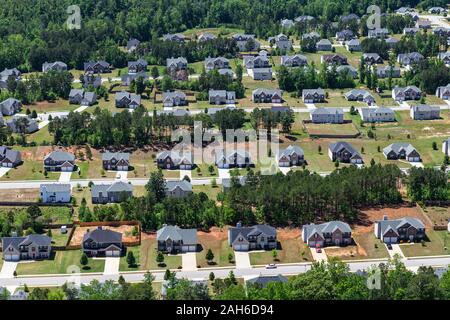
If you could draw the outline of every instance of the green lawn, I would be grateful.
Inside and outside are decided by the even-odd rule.
[[[43,128],[31,134],[27,135],[26,140],[27,138],[27,142],[34,142],[38,145],[46,145],[53,142],[54,140],[48,129],[48,125]]]
[[[40,207],[40,209],[42,213],[42,218],[41,218],[43,222],[49,222],[53,224],[63,224],[72,222],[71,211],[69,207]]]
[[[312,261],[312,258],[310,250],[307,245],[297,238],[298,239],[280,240],[279,241],[281,245],[281,249],[277,251],[277,256],[276,260],[274,260],[272,251],[256,252],[250,252],[250,260],[252,265],[263,265],[271,263],[288,263],[305,262]]]
[[[352,236],[354,240],[357,245],[353,245],[345,247],[339,248],[329,248],[325,249],[327,254],[328,258],[335,257],[339,258],[341,260],[354,260],[373,259],[377,259],[388,258],[389,256],[388,252],[384,244],[371,233],[357,234],[359,233],[353,233]]]
[[[439,231],[435,231],[430,229],[426,229],[426,234],[428,238],[423,245],[421,243],[407,244],[400,244],[401,248],[405,256],[409,257],[420,256],[445,255],[450,254],[448,250],[444,250],[446,249],[450,243],[450,239],[447,230]]]
[[[216,200],[217,198],[218,193],[222,191],[222,190],[221,186],[212,187],[211,185],[207,185],[199,186],[201,185],[196,185],[194,186],[193,187],[193,192],[198,193],[203,192],[208,195],[208,198],[212,200]]]
[[[45,101],[37,102],[33,104],[29,105],[24,105],[21,113],[25,113],[28,108],[31,111],[35,111],[38,113],[46,113],[58,111],[72,111],[78,108],[80,106],[78,105],[74,105],[70,104],[68,100],[58,99],[57,100],[53,102]]]
[[[182,265],[182,259],[180,255],[172,256],[174,255],[164,255],[164,265],[158,266],[156,259],[157,254],[156,245],[156,239],[146,239],[142,241],[140,246],[130,247],[126,249],[132,251],[135,257],[137,262],[137,266],[133,268],[129,267],[126,261],[126,255],[120,258],[120,265],[119,269],[122,271],[145,270],[170,269],[176,269]]]
[[[71,270],[74,266],[79,268],[81,273],[96,272],[103,272],[105,263],[103,259],[90,259],[87,267],[85,268],[79,263],[82,255],[82,250],[69,250],[67,251],[56,251],[52,259],[32,262],[19,263],[16,269],[18,276],[24,275],[43,274],[64,274]]]
[[[423,208],[424,213],[432,220],[433,225],[443,226],[447,226],[448,222],[450,218],[450,207],[427,207]]]
[[[208,237],[208,233],[203,237],[199,237],[198,240],[201,245],[203,249],[202,251],[197,253],[197,265],[198,265],[204,268],[217,266],[221,267],[234,265],[234,253],[232,249],[228,244],[228,240],[224,239],[222,240]],[[214,255],[213,265],[207,264],[206,255],[208,249],[211,249]],[[233,254],[233,259],[230,263],[228,259],[229,254]]]
[[[58,180],[60,173],[54,172],[48,172],[48,176],[46,178],[44,175],[43,165],[42,161],[24,160],[23,164],[10,170],[7,175],[0,178],[0,180],[47,180],[45,179],[52,180]]]
[[[358,134],[358,130],[356,128],[353,123],[335,124],[324,124],[306,123],[305,126],[310,136],[323,135],[332,135],[336,136],[343,135],[354,135]]]
[[[67,243],[71,229],[69,228],[68,227],[67,233],[63,234],[61,233],[60,229],[53,229],[51,230],[52,236],[51,235],[52,241],[52,245],[55,246],[66,246],[67,244]],[[47,233],[47,230],[44,231]]]

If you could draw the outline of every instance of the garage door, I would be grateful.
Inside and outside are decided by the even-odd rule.
[[[397,237],[384,237],[384,242],[387,243],[397,243]]]
[[[108,257],[118,257],[120,255],[120,251],[114,251],[110,250],[112,251],[106,251],[105,255]]]
[[[248,245],[235,245],[234,249],[237,251],[248,251],[249,247]]]
[[[11,254],[7,255],[6,253],[5,255],[5,260],[10,261],[19,261],[19,255]]]
[[[180,165],[180,169],[184,170],[189,169],[188,166],[189,165]]]
[[[121,171],[125,171],[128,169],[124,166],[118,166],[118,170]]]

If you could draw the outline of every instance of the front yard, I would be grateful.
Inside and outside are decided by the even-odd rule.
[[[216,237],[214,232],[208,233],[200,232],[199,235],[198,240],[201,245],[203,249],[201,252],[197,252],[197,265],[203,268],[208,267],[212,267],[217,266],[221,267],[234,265],[234,253],[232,249],[228,244],[228,240],[222,237],[218,238]],[[213,264],[208,264],[206,258],[206,254],[208,251],[210,248],[214,255]],[[230,263],[230,261],[228,258],[231,253],[233,258]]]
[[[103,272],[105,263],[104,259],[95,259],[89,258],[88,266],[84,268],[80,263],[82,252],[81,250],[68,250],[66,251],[56,251],[51,259],[33,262],[25,262],[19,263],[16,269],[18,276],[24,275],[43,274],[65,274],[74,270],[71,268],[79,268],[81,273],[96,272]]]
[[[385,246],[380,240],[376,238],[374,234],[371,232],[362,233],[355,232],[351,233],[356,245],[349,246],[340,248],[334,247],[325,249],[328,258],[336,257],[342,260],[352,260],[375,259],[379,259],[388,258],[389,255]]]
[[[450,243],[450,239],[447,230],[439,231],[435,231],[430,229],[426,229],[426,234],[428,238],[424,243],[416,243],[412,244],[406,243],[400,245],[403,252],[406,257],[425,256],[444,255],[448,255],[450,254],[447,248]]]
[[[290,263],[309,262],[313,261],[310,250],[305,243],[302,242],[300,238],[296,238],[292,239],[279,239],[280,246],[277,252],[277,257],[278,258],[274,259],[272,250],[266,251],[259,251],[250,253],[250,261],[252,265],[265,265],[271,263]]]

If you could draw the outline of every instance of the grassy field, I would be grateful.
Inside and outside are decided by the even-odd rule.
[[[141,240],[141,246],[129,247],[126,249],[132,251],[135,257],[138,265],[134,268],[129,267],[126,261],[126,255],[120,258],[120,264],[119,271],[145,270],[168,269],[176,269],[182,265],[181,259],[180,255],[175,256],[164,254],[164,265],[158,266],[156,260],[157,252],[156,248],[157,243],[155,238]]]
[[[234,265],[234,254],[232,248],[228,244],[228,239],[220,240],[216,240],[212,241],[207,237],[199,237],[199,242],[203,249],[201,252],[197,252],[197,265],[201,267],[208,267],[219,266],[221,267]],[[207,249],[211,249],[214,255],[213,265],[208,265],[206,258]],[[230,263],[228,259],[229,254],[233,254],[233,259]]]
[[[446,247],[450,244],[450,240],[447,230],[439,231],[435,231],[430,229],[426,229],[426,234],[428,238],[423,245],[421,243],[407,244],[400,244],[401,248],[405,256],[409,257],[420,256],[445,255],[450,254]]]
[[[45,145],[49,143],[52,143],[54,140],[53,136],[51,135],[48,129],[48,125],[39,130],[26,136],[27,141],[30,142],[34,142],[38,145]]]
[[[273,258],[272,251],[268,251],[260,252],[262,251],[254,252],[250,252],[250,260],[252,265],[263,265],[271,263],[288,263],[303,262],[312,261],[312,258],[310,250],[305,243],[304,243],[299,239],[284,239],[280,240],[280,247],[277,251],[277,256],[276,260]]]
[[[61,224],[70,223],[72,220],[70,208],[66,207],[40,207],[42,215],[37,219],[43,223]],[[26,211],[28,207],[16,207],[2,206],[0,209],[0,214],[5,214],[9,212],[18,213],[24,211]]]
[[[337,135],[335,136],[344,135],[354,135],[358,134],[358,130],[356,128],[353,123],[335,124],[324,124],[306,123],[305,126],[307,131],[310,136],[321,135]]]
[[[10,170],[7,175],[0,178],[0,180],[47,180],[45,179],[52,180],[58,180],[60,173],[53,172],[49,172],[47,177],[45,177],[43,168],[43,164],[41,161],[25,160],[23,164]]]
[[[217,199],[217,195],[222,191],[222,188],[219,186],[213,187],[209,185],[205,185],[201,186],[200,185],[196,185],[194,186],[193,187],[193,192],[198,193],[203,192],[208,195],[208,198],[212,200],[216,200]]]
[[[336,257],[342,260],[354,260],[371,259],[375,259],[388,258],[389,255],[385,246],[380,240],[375,237],[373,233],[368,233],[360,234],[354,232],[352,236],[356,244],[350,246],[339,248],[334,247],[325,249],[327,254],[328,258]]]
[[[105,263],[103,259],[89,259],[88,266],[84,268],[80,263],[82,252],[81,250],[69,250],[67,251],[56,251],[51,259],[33,262],[19,263],[16,270],[18,275],[49,274],[64,274],[69,272],[75,267],[79,268],[81,273],[96,272],[103,272]]]
[[[53,102],[45,101],[37,102],[33,104],[29,105],[24,105],[22,109],[21,113],[25,114],[26,110],[28,109],[31,111],[35,111],[38,113],[46,113],[60,111],[72,111],[78,108],[80,106],[78,105],[74,105],[70,104],[68,100],[58,99],[57,100]]]
[[[68,233],[62,234],[60,229],[52,229],[51,233],[53,234],[51,236],[52,240],[52,245],[57,246],[63,246],[67,245],[67,243],[71,229],[69,228],[68,227],[67,232]],[[46,230],[45,230],[46,232],[48,231]]]
[[[447,226],[448,222],[450,218],[450,207],[426,207],[424,208],[423,209],[424,213],[430,218],[433,224],[433,225],[446,226]]]

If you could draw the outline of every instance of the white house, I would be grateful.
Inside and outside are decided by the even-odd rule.
[[[71,198],[71,185],[69,184],[51,183],[53,184],[40,184],[40,197],[44,203],[66,203],[70,202]]]

